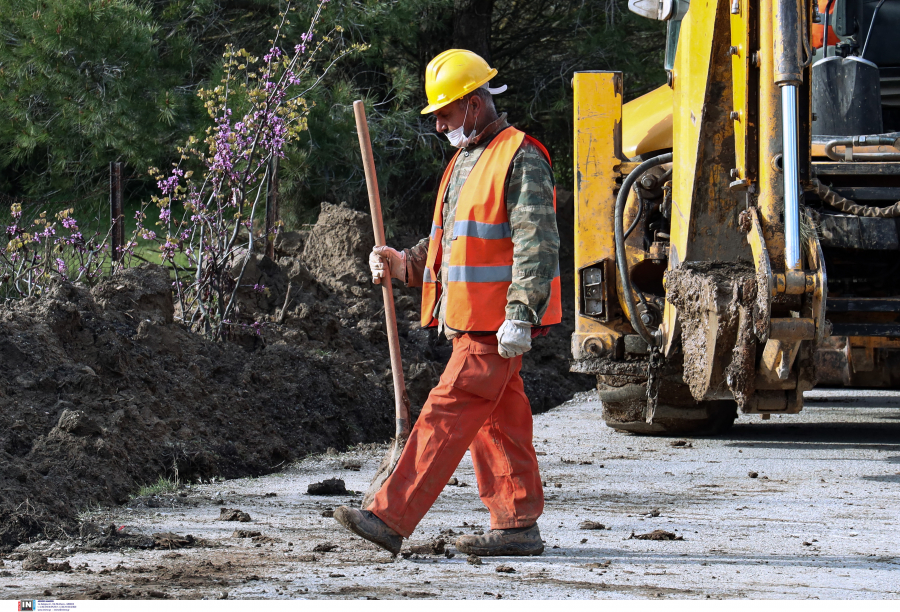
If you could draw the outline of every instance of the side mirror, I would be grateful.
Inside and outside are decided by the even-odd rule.
[[[675,16],[677,0],[628,0],[628,8],[631,12],[650,19],[665,21],[672,19]]]

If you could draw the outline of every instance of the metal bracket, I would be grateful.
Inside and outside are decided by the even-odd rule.
[[[815,287],[812,292],[812,313],[816,326],[816,336],[815,341],[816,345],[820,344],[830,333],[826,319],[827,273],[825,268],[824,257],[817,233],[813,232],[808,239],[808,259],[809,266],[814,272],[816,279]],[[804,211],[810,225],[815,227],[810,218],[808,212]]]
[[[775,281],[764,236],[756,209],[752,207],[741,213],[741,227],[747,231],[747,239],[752,251],[757,282],[757,297],[755,319],[755,333],[761,342],[765,342],[769,333],[769,321],[771,314],[771,301],[775,294]]]

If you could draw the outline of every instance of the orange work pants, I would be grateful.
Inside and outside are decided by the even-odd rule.
[[[418,418],[396,467],[377,494],[369,509],[400,535],[408,538],[446,485],[468,448],[471,454],[481,499],[490,511],[492,529],[526,527],[534,524],[543,511],[543,493],[536,455],[532,443],[533,430],[532,415],[520,373],[522,357],[506,359],[499,355],[495,335],[479,336],[464,334],[454,338],[452,355],[439,383],[431,392]]]

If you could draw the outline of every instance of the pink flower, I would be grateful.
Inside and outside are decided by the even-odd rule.
[[[263,57],[264,61],[268,64],[272,59],[276,59],[283,54],[282,50],[278,47],[274,47],[270,49],[268,54]]]

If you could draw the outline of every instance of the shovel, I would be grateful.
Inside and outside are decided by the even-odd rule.
[[[386,274],[381,282],[395,398],[395,434],[390,447],[383,459],[363,499],[361,506],[364,510],[370,505],[375,495],[396,466],[410,433],[409,403],[404,378],[397,329],[397,322],[390,274]],[[370,138],[363,101],[357,100],[353,105],[366,180],[376,246],[386,246],[380,199]]]

